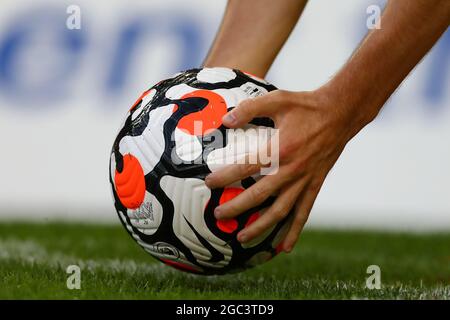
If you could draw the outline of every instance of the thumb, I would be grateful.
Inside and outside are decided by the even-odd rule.
[[[279,103],[280,90],[275,90],[265,95],[254,98],[247,99],[240,102],[238,106],[233,109],[223,116],[222,121],[224,125],[230,128],[234,128],[241,127],[246,124],[250,122],[253,118],[257,117],[261,117],[265,116],[270,117],[273,113],[278,107]]]

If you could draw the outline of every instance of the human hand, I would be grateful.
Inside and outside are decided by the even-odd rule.
[[[257,98],[245,100],[223,117],[223,124],[231,129],[241,127],[256,117],[270,117],[279,131],[279,166],[277,174],[265,176],[233,199],[217,207],[214,214],[217,219],[230,219],[262,203],[270,196],[279,193],[275,201],[260,218],[237,234],[239,242],[245,243],[257,237],[287,216],[291,209],[295,208],[292,224],[282,243],[282,250],[289,253],[295,244],[307,220],[318,193],[328,173],[351,138],[362,126],[357,123],[337,100],[332,98],[321,89],[310,92],[293,92],[278,90]],[[230,165],[208,175],[205,181],[210,189],[222,187],[243,179],[256,173],[261,169],[261,165],[249,164]]]

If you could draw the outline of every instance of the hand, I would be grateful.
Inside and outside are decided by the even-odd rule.
[[[233,199],[215,208],[215,216],[219,219],[232,218],[251,208],[260,204],[271,195],[278,193],[276,200],[261,217],[238,234],[238,240],[243,243],[255,238],[287,216],[291,209],[295,207],[295,213],[292,224],[282,244],[282,250],[289,253],[295,244],[308,218],[314,202],[326,176],[350,139],[361,128],[352,124],[352,118],[343,111],[345,107],[340,105],[321,90],[310,92],[292,92],[277,90],[260,97],[246,100],[223,117],[223,124],[231,129],[243,126],[255,117],[270,117],[279,131],[279,166],[277,174],[265,176]],[[250,164],[230,165],[208,175],[205,181],[209,188],[223,187],[260,171],[260,165]]]
[[[366,124],[373,120],[392,93],[447,29],[450,15],[450,2],[445,0],[412,1],[399,0],[388,2],[381,18],[382,30],[372,30],[342,69],[321,89],[311,92],[296,93],[283,91],[274,91],[264,96],[244,102],[223,118],[223,123],[230,128],[240,127],[255,116],[267,116],[272,118],[280,132],[280,166],[277,174],[265,177],[230,201],[216,208],[217,218],[230,218],[261,203],[270,195],[279,190],[279,196],[270,208],[257,220],[237,235],[241,242],[248,241],[279,221],[295,206],[294,221],[282,245],[285,251],[290,251],[298,238],[325,178],[349,140]],[[266,5],[258,6],[257,23],[262,23],[255,29],[255,21],[241,18],[254,3],[246,1],[230,1],[218,35],[206,61],[205,66],[226,66],[249,71],[263,78],[300,15],[306,1],[283,2],[282,8],[276,1],[267,1]],[[211,188],[224,186],[259,171],[256,165],[234,165],[210,174],[205,183]],[[281,24],[272,21],[286,22]]]

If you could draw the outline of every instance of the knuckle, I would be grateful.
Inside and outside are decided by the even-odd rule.
[[[273,98],[278,98],[283,95],[283,90],[277,89],[279,90],[275,90],[271,92],[270,91],[270,96]]]
[[[273,214],[274,217],[276,222],[277,222],[283,219],[286,215],[286,210],[282,207],[278,207],[274,209]]]
[[[285,103],[290,104],[295,102],[296,100],[296,96],[293,92],[285,90],[275,90],[277,91],[273,91],[273,99],[279,103]]]
[[[292,169],[293,173],[300,173],[305,171],[307,167],[307,162],[308,161],[299,159],[299,160],[294,161],[292,164],[291,171]]]
[[[251,197],[255,202],[260,202],[266,199],[267,197],[267,189],[263,186],[259,184],[255,184],[251,189],[252,190]]]
[[[292,143],[287,142],[289,143],[284,143],[281,147],[280,145],[279,153],[279,157],[282,159],[289,159],[296,150],[298,148],[292,144]]]
[[[301,145],[297,145],[296,143],[291,142],[287,142],[280,145],[279,150],[279,156],[281,159],[285,159],[290,157],[290,156],[301,148]]]
[[[288,147],[287,145],[283,145],[279,147],[279,155],[280,159],[285,159],[289,156],[290,152],[289,153]]]
[[[244,165],[240,167],[240,173],[241,177],[247,177],[253,174],[255,165]]]
[[[252,103],[251,99],[246,99],[242,101],[241,101],[237,107],[235,108],[235,112],[241,113],[245,112],[246,113],[252,112],[253,106],[253,101]]]
[[[287,96],[287,91],[283,90],[279,90],[281,89],[277,90],[271,92],[271,96],[275,99],[282,99]]]

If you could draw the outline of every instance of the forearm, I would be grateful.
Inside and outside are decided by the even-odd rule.
[[[447,28],[450,21],[450,0],[389,0],[381,19],[381,29],[371,31],[361,45],[348,62],[333,78],[329,83],[324,86],[324,90],[342,102],[344,106],[343,113],[351,113],[357,131],[372,120],[378,113],[386,101],[415,66],[431,48]]]
[[[243,70],[261,77],[264,77],[295,25],[305,5],[307,0],[284,0],[280,1],[268,0],[229,0],[219,31],[207,57],[204,63],[207,67],[215,66],[235,68]]]

